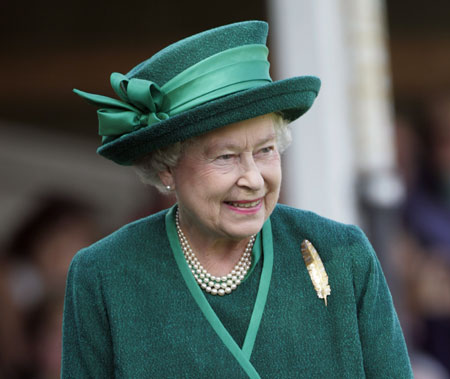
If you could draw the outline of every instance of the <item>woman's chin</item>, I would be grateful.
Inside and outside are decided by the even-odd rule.
[[[230,236],[234,239],[243,239],[259,232],[262,228],[265,221],[265,212],[264,201],[261,201],[253,207],[237,207],[230,204],[224,203],[225,212],[222,219],[222,227],[226,234]]]
[[[253,235],[258,233],[262,228],[264,223],[264,219],[256,219],[251,221],[241,222],[235,222],[225,223],[222,228],[225,233],[232,239],[239,240],[247,238]]]

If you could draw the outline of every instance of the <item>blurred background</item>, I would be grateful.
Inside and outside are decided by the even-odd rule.
[[[109,81],[110,72],[126,72],[167,45],[182,38],[212,27],[243,20],[256,19],[268,21],[271,70],[273,79],[315,74],[322,79],[322,90],[313,108],[294,125],[294,141],[284,157],[282,202],[362,227],[375,247],[388,280],[403,327],[417,378],[448,378],[450,370],[450,19],[450,1],[439,0],[433,2],[388,0],[258,0],[214,2],[203,0],[132,1],[125,2],[44,0],[40,2],[3,1],[0,5],[1,51],[0,136],[0,378],[59,378],[61,343],[61,318],[66,272],[74,253],[128,222],[170,206],[173,201],[140,184],[131,168],[117,166],[94,153],[99,143],[95,109],[70,92],[75,88],[114,97]]]

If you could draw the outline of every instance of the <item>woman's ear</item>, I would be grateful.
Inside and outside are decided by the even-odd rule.
[[[170,190],[174,190],[175,188],[175,183],[173,174],[171,168],[167,167],[166,170],[162,171],[161,170],[158,174],[161,181],[166,188]]]

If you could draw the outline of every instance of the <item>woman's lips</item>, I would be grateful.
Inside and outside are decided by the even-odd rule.
[[[226,205],[232,210],[239,213],[244,213],[248,214],[251,213],[255,213],[259,211],[262,205],[262,198],[258,199],[245,201],[247,200],[237,201],[226,201],[225,204]]]
[[[258,206],[261,201],[261,199],[256,199],[258,200],[246,201],[239,201],[225,202],[229,205],[239,208],[252,208]]]

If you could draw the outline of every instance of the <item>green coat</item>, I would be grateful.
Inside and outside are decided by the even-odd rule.
[[[174,231],[173,208],[130,224],[77,254],[72,262],[68,278],[64,314],[62,378],[246,378],[411,378],[412,374],[403,336],[381,268],[373,250],[363,233],[357,227],[340,224],[312,213],[278,205],[255,242],[253,267],[246,279],[232,294],[222,297],[206,294],[195,284],[182,255]],[[305,239],[310,240],[319,252],[328,275],[331,289],[327,306],[317,297],[300,251],[300,244]]]

